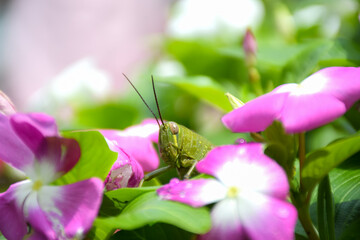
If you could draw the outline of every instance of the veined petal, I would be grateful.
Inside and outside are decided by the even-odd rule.
[[[84,234],[91,228],[92,223],[98,212],[101,203],[103,190],[103,184],[101,180],[96,178],[93,178],[65,186],[46,186],[41,189],[38,194],[38,199],[41,209],[45,212],[48,219],[51,223],[53,228],[59,233],[64,232],[67,237],[72,237]]]
[[[240,197],[238,199],[238,213],[241,218],[242,225],[246,232],[249,239],[259,240],[266,239],[276,239],[283,240],[294,239],[294,230],[297,218],[297,211],[293,205],[285,201],[263,195],[258,193],[253,192],[251,193],[245,193]]]
[[[10,99],[9,99],[7,95],[0,90],[0,114],[9,115],[14,114],[16,111],[14,105]]]
[[[336,98],[341,101],[345,104],[347,109],[351,107],[354,102],[360,99],[360,67],[330,67],[321,70],[315,73],[304,80],[301,84],[302,87],[306,89],[313,89],[313,91],[320,92],[324,94],[328,94]],[[328,108],[332,108],[329,105]]]
[[[246,233],[246,232],[243,228],[238,211],[238,204],[236,198],[226,198],[218,203],[214,206],[211,212],[212,227],[210,231],[204,235],[200,236],[200,240],[231,240],[248,239]]]
[[[234,132],[256,132],[265,130],[273,121],[279,119],[283,105],[289,93],[287,92],[282,92],[280,93],[269,93],[248,102],[243,106],[238,108],[223,116],[222,121],[225,126]]]
[[[39,192],[37,191],[32,191],[27,197],[24,203],[24,213],[27,221],[29,225],[31,231],[40,233],[46,236],[47,239],[55,239],[56,237],[60,237],[65,236],[60,231],[56,231],[56,229],[51,223],[48,216],[47,215],[41,208],[38,201],[39,199]]]
[[[22,204],[25,199],[26,195],[25,195],[20,199],[16,199],[16,193],[23,190],[27,188],[29,189],[27,192],[31,191],[31,185],[29,185],[29,181],[23,181],[11,185],[8,190],[0,194],[0,210],[1,214],[0,221],[0,230],[3,235],[8,239],[22,239],[26,235],[27,231],[27,227],[24,215],[23,213]],[[26,190],[21,193],[26,194]]]
[[[34,229],[31,229],[30,233],[25,236],[25,239],[28,240],[48,240],[48,239],[45,235],[38,231]]]
[[[295,133],[307,131],[318,127],[326,124],[334,120],[342,115],[347,111],[346,106],[343,102],[332,96],[328,94],[320,93],[315,94],[307,95],[302,95],[290,94],[286,101],[281,115],[280,120],[283,124],[284,128],[287,133]]]
[[[198,207],[206,205],[220,200],[225,198],[227,191],[226,187],[217,181],[213,179],[201,179],[181,181],[177,179],[172,179],[169,184],[165,185],[157,190],[158,195],[163,199],[176,201],[188,204],[194,207]]]
[[[33,152],[36,155],[41,144],[45,137],[58,136],[58,130],[54,119],[48,115],[40,113],[22,114],[18,113],[10,116],[10,121],[11,125],[15,132],[20,138]]]
[[[144,173],[140,164],[133,158],[125,152],[120,148],[116,146],[112,146],[110,149],[118,153],[118,157],[111,169],[105,181],[105,186],[107,190],[114,190],[119,188],[130,187],[137,187],[144,176]]]
[[[289,189],[287,177],[283,169],[278,164],[263,153],[263,145],[258,143],[246,143],[248,144],[234,145],[228,145],[217,147],[211,150],[204,159],[199,162],[196,167],[199,172],[208,174],[214,176],[227,187],[234,187],[240,191],[246,190],[248,189],[268,194],[281,199],[286,199]]]
[[[23,170],[24,167],[32,164],[34,160],[34,154],[30,150],[21,140],[12,129],[9,118],[1,113],[0,116],[0,159],[18,169]]]

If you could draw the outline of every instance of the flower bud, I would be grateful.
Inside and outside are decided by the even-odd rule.
[[[232,95],[233,94],[228,93],[224,94],[227,96],[230,103],[233,108],[234,109],[238,108],[244,105],[244,103],[240,100]]]
[[[251,30],[248,28],[246,31],[243,42],[243,47],[245,54],[246,62],[248,66],[254,66],[256,61],[257,45],[256,39],[255,38]]]

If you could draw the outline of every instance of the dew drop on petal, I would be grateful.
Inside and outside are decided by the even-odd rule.
[[[181,181],[178,180],[180,179],[175,178],[171,179],[169,184],[173,185],[171,184],[177,184]]]
[[[281,209],[277,212],[277,214],[280,218],[284,218],[284,219],[289,217],[289,211],[287,209],[283,208]]]
[[[185,186],[185,189],[189,189],[192,188],[192,183],[188,182]]]
[[[246,143],[246,140],[243,138],[239,138],[235,140],[235,144],[242,144]]]

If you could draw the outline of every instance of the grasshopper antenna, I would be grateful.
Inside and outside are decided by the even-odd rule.
[[[157,95],[155,89],[153,76],[151,75],[153,90],[155,99],[158,112],[160,120],[162,124],[163,126],[164,124],[160,110],[157,98]]]
[[[131,85],[137,93],[143,102],[150,111],[156,120],[156,121],[160,128],[160,124],[158,119],[154,113],[146,102],[142,96],[130,80],[124,73],[122,73],[123,75]],[[162,124],[163,122],[161,118],[161,115],[160,117]]]

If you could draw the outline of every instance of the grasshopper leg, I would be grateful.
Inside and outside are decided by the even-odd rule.
[[[184,179],[189,179],[192,173],[196,166],[197,162],[195,159],[192,165],[184,176]]]
[[[167,171],[173,167],[169,165],[164,167],[163,167],[155,170],[145,175],[143,179],[141,181],[139,185],[140,188],[145,180],[146,181],[150,180],[155,177]]]

